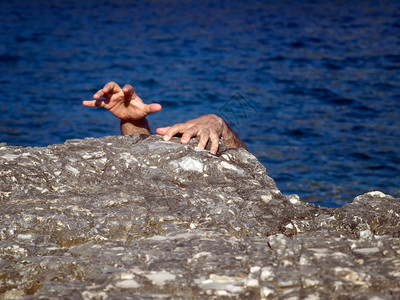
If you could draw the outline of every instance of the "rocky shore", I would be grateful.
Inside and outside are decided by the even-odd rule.
[[[180,144],[178,138],[166,143],[158,136],[135,135],[126,137],[119,136],[68,141],[61,145],[52,145],[44,148],[16,147],[0,144],[0,299],[306,299],[400,299],[400,200],[376,191],[356,197],[352,203],[336,209],[318,207],[301,201],[297,195],[283,195],[265,169],[252,154],[242,149],[229,149],[222,145],[217,155]]]

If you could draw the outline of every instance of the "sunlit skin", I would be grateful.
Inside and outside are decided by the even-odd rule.
[[[138,133],[151,134],[148,123],[145,117],[150,114],[160,111],[162,107],[157,103],[145,104],[135,92],[132,86],[128,84],[121,89],[119,85],[114,82],[109,82],[101,89],[93,95],[94,100],[83,101],[83,105],[89,107],[103,107],[110,111],[113,115],[121,120],[121,135],[129,135]],[[228,147],[243,148],[247,149],[244,144],[223,119],[216,115],[212,114],[208,114],[186,122],[155,129],[158,134],[163,135],[163,139],[167,141],[177,134],[182,134],[181,141],[182,144],[189,144],[191,137],[199,137],[198,149],[204,150],[209,142],[211,146],[210,151],[216,155],[219,145],[220,136]]]
[[[199,137],[199,141],[197,148],[204,150],[208,143],[211,142],[210,152],[216,154],[219,146],[219,140],[221,136],[228,147],[243,148],[247,149],[244,144],[230,128],[222,118],[214,114],[208,114],[186,122],[162,128],[157,128],[156,133],[163,135],[163,140],[168,140],[173,136],[177,134],[182,134],[181,143],[185,144],[189,143],[190,139],[195,136]]]
[[[124,135],[128,135],[136,133],[141,133],[150,134],[150,130],[146,119],[144,118],[149,114],[157,112],[161,110],[161,105],[157,103],[145,104],[136,93],[131,85],[127,84],[121,89],[119,85],[114,82],[109,82],[101,89],[93,95],[94,100],[83,101],[83,105],[89,107],[103,107],[110,111],[113,115],[121,120],[121,133]]]

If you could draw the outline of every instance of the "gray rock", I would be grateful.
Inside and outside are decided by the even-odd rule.
[[[165,143],[159,136],[133,135],[69,141],[62,145],[52,145],[45,148],[25,148],[0,145],[0,298],[7,299],[115,299],[216,299],[225,298],[244,299],[323,299],[330,298],[373,299],[399,299],[400,291],[400,200],[379,192],[371,192],[358,197],[352,203],[336,209],[322,208],[300,201],[297,195],[283,195],[255,157],[244,149],[228,149],[222,144],[217,156],[195,149],[196,141],[184,147],[177,138]]]

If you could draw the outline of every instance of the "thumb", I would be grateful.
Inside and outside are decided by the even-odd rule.
[[[157,103],[154,103],[147,105],[148,111],[149,114],[157,112],[161,110],[162,108],[163,107],[159,104]]]
[[[170,127],[170,126],[166,127],[158,128],[156,130],[157,134],[163,135],[167,132]]]

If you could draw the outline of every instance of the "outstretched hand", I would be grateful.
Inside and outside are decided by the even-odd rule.
[[[119,85],[114,82],[109,82],[101,89],[93,95],[94,100],[89,100],[83,101],[83,105],[89,107],[103,107],[110,111],[113,115],[121,120],[121,135],[130,135],[136,133],[150,134],[150,129],[145,117],[150,114],[160,111],[162,107],[159,103],[145,104],[135,92],[131,85],[126,85],[121,89]],[[204,150],[209,142],[211,143],[210,151],[216,155],[219,145],[219,141],[222,136],[225,146],[231,147],[247,149],[245,145],[222,118],[213,114],[209,114],[187,122],[157,129],[157,133],[163,135],[164,140],[169,140],[178,133],[182,134],[181,143],[188,144],[191,138],[197,136],[199,139],[198,148]]]
[[[199,142],[197,147],[202,150],[204,150],[208,142],[211,142],[211,146],[210,151],[215,155],[217,151],[219,146],[219,139],[228,128],[224,120],[216,115],[212,114],[208,114],[200,117],[196,119],[190,120],[185,123],[181,123],[171,126],[161,128],[157,128],[156,132],[161,135],[164,135],[163,139],[167,141],[171,139],[171,137],[179,133],[182,134],[181,141],[182,144],[188,144],[191,138],[196,136],[199,137]]]
[[[128,84],[121,89],[119,85],[114,82],[110,82],[93,95],[94,100],[83,101],[82,105],[89,107],[103,107],[110,111],[114,116],[124,121],[135,123],[136,122],[140,122],[149,114],[157,112],[161,110],[161,105],[157,103],[145,104],[135,92],[132,86]]]

